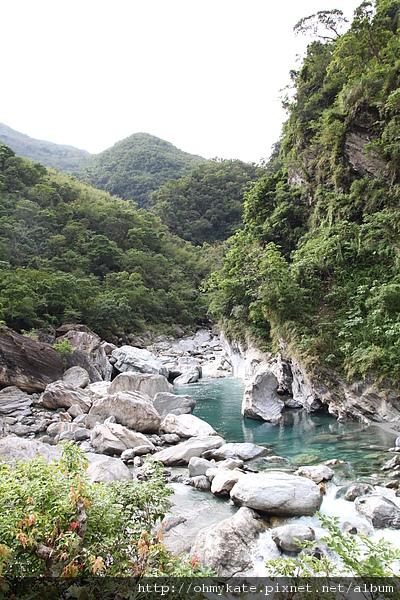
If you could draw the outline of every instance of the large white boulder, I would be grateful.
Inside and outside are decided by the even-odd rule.
[[[146,394],[153,399],[158,393],[162,392],[173,393],[173,386],[168,381],[164,375],[147,373],[125,372],[118,375],[112,382],[108,390],[109,395],[119,392],[130,391],[138,391]]]
[[[278,395],[277,392],[279,385],[278,381],[274,374],[268,371],[257,374],[246,387],[245,390],[242,405],[242,416],[258,420],[262,420],[274,423],[278,422],[281,418],[284,407],[284,403]]]
[[[139,392],[120,392],[98,398],[93,404],[86,420],[86,426],[92,427],[97,423],[103,423],[108,417],[113,416],[117,422],[135,431],[144,432],[157,432],[160,424],[161,420],[151,401],[150,397],[143,393]]]
[[[191,438],[186,441],[166,449],[158,452],[153,455],[153,458],[160,461],[166,465],[173,465],[188,464],[192,457],[201,457],[206,450],[217,448],[224,444],[224,440],[218,436],[209,436],[195,437]]]
[[[46,462],[51,462],[60,458],[60,452],[58,447],[38,441],[39,440],[26,439],[15,436],[7,436],[3,438],[0,438],[0,462],[11,464],[16,461],[28,461],[39,456],[43,457]]]
[[[40,398],[40,402],[43,407],[50,409],[66,408],[67,409],[74,405],[78,405],[86,414],[89,410],[91,405],[91,398],[89,393],[87,390],[71,386],[61,380],[58,380],[48,385]]]
[[[291,475],[284,472],[273,471],[248,475],[240,478],[231,491],[231,498],[235,504],[252,508],[271,515],[282,516],[305,516],[312,515],[320,508],[322,501],[322,495],[318,486],[308,478]]]
[[[254,459],[268,453],[268,449],[249,442],[245,442],[243,443],[227,443],[215,450],[208,452],[204,457],[208,459],[221,460],[221,461],[230,458],[236,458],[245,461]]]
[[[266,522],[262,520],[258,514],[247,508],[241,508],[234,516],[201,530],[197,536],[191,550],[191,556],[199,559],[200,563],[212,569],[221,577],[231,577],[253,567],[253,554],[257,544],[258,537],[267,527]]]
[[[15,386],[10,386],[0,390],[0,415],[16,417],[23,416],[29,416],[31,413],[31,406],[33,402],[30,396]]]
[[[107,424],[96,425],[91,433],[91,443],[93,447],[98,453],[112,455],[116,454],[119,455],[128,449],[145,446],[150,454],[155,449],[153,444],[143,434],[132,431],[121,425],[116,423],[105,423]]]
[[[359,497],[355,499],[355,506],[358,512],[364,516],[370,521],[374,528],[389,528],[400,529],[400,508],[393,502],[391,500],[378,495],[371,495],[367,496]]]
[[[158,374],[168,377],[168,371],[161,361],[153,354],[147,350],[131,346],[125,345],[112,351],[111,359],[115,369],[121,373],[124,372],[129,371]]]
[[[106,483],[112,481],[118,481],[122,479],[131,479],[132,477],[131,473],[122,460],[107,456],[97,457],[95,454],[93,459],[91,460],[92,455],[88,454],[87,456],[90,461],[87,471],[87,473],[92,483],[97,482],[102,482]]]
[[[171,413],[176,415],[192,413],[196,405],[196,400],[188,395],[176,395],[172,393],[160,392],[153,397],[153,404],[162,419]]]
[[[182,414],[180,415],[168,414],[162,422],[160,426],[160,431],[170,434],[176,434],[182,438],[187,438],[211,435],[216,435],[216,432],[208,423],[201,419],[190,414]]]

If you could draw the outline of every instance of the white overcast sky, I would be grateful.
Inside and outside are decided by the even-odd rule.
[[[206,157],[236,158],[256,162],[269,156],[272,144],[279,138],[282,123],[286,116],[280,104],[280,90],[289,84],[289,70],[299,66],[295,56],[304,52],[308,39],[294,36],[293,27],[301,17],[326,9],[340,8],[349,18],[362,0],[0,0],[0,35],[1,71],[0,122],[32,137],[75,146],[96,154],[135,132],[146,132],[167,140],[183,150]]]

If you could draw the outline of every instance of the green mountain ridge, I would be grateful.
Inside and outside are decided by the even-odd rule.
[[[94,154],[72,147],[35,139],[0,124],[0,140],[20,156],[66,173],[74,174],[78,179],[126,200],[133,200],[140,206],[146,206],[149,202],[151,194],[171,179],[177,179],[188,174],[197,166],[206,161],[202,157],[190,154],[180,150],[168,142],[146,133],[136,133],[118,142],[113,146],[98,154]]]
[[[70,173],[82,168],[91,158],[92,155],[88,152],[71,146],[58,144],[29,137],[28,135],[19,132],[1,123],[0,124],[0,141],[10,147],[18,155],[48,167],[56,168],[60,171]]]

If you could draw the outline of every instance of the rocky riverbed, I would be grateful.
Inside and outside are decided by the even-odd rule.
[[[190,394],[176,395],[183,386],[189,386],[205,376],[210,379],[223,378],[235,372],[247,380],[242,407],[243,416],[278,423],[284,411],[303,410],[310,412],[327,408],[324,403],[291,363],[280,356],[270,357],[253,350],[242,351],[227,344],[217,330],[202,330],[191,336],[178,339],[138,337],[118,347],[103,341],[84,327],[64,326],[58,339],[68,341],[73,350],[64,367],[59,356],[46,341],[39,342],[3,328],[0,349],[0,426],[0,461],[27,460],[40,453],[47,461],[59,457],[58,443],[67,440],[78,444],[87,454],[90,463],[88,473],[92,482],[139,477],[145,457],[151,456],[165,465],[165,474],[175,491],[171,513],[164,524],[167,547],[176,552],[187,551],[221,575],[226,576],[261,573],[256,564],[286,552],[298,552],[295,539],[311,540],[318,536],[318,527],[297,521],[311,518],[320,509],[339,463],[294,466],[283,457],[275,456],[266,445],[227,442],[207,423],[192,414],[196,404]],[[353,526],[371,532],[385,528],[400,529],[400,505],[397,493],[400,470],[400,454],[395,453],[382,469],[380,486],[348,482],[336,490],[354,507]],[[269,470],[260,469],[260,459],[265,460]]]

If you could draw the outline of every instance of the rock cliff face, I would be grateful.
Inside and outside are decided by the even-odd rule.
[[[250,343],[245,346],[237,342],[229,342],[223,337],[224,345],[233,367],[233,376],[241,378],[251,387],[251,382],[256,382],[259,373],[270,373],[276,377],[279,385],[278,392],[291,395],[291,399],[285,401],[286,407],[302,407],[309,412],[326,410],[339,420],[355,420],[366,424],[377,423],[384,423],[396,425],[400,424],[400,392],[391,388],[388,382],[378,383],[368,379],[348,384],[334,371],[322,366],[317,366],[311,374],[299,363],[280,354],[275,356],[268,353],[263,353]]]

